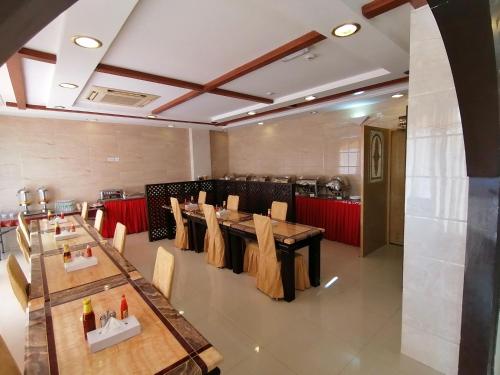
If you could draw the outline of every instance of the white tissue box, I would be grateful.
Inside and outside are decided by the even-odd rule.
[[[87,341],[91,352],[96,352],[112,346],[135,336],[141,332],[141,325],[135,316],[129,316],[128,318],[121,320],[110,318],[110,320],[106,326],[87,333]]]
[[[216,211],[216,216],[219,218],[221,218],[225,216],[227,213],[228,215],[228,210],[222,209],[224,210],[221,210],[217,212]]]
[[[77,256],[79,257],[74,257],[72,261],[67,263],[64,263],[64,267],[66,272],[72,272],[81,269],[97,265],[98,261],[97,257],[91,256],[93,257],[89,257]]]
[[[63,231],[59,234],[54,236],[56,241],[60,241],[74,238],[79,236],[79,234],[75,232]]]
[[[59,217],[57,217],[53,219],[50,222],[50,224],[55,225],[56,223],[61,224],[66,223],[69,221],[66,219],[62,219]]]

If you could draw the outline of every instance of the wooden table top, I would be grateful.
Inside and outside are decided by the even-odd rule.
[[[243,221],[248,220],[252,217],[251,213],[241,211],[225,210],[224,214],[220,216],[217,215],[217,219],[220,224],[228,225],[233,223],[237,223]],[[200,204],[197,209],[186,209],[184,203],[180,203],[179,205],[183,213],[189,216],[197,217],[204,220],[204,212]],[[170,205],[165,205],[164,208],[170,210],[172,210]]]
[[[85,233],[77,243],[70,243],[71,251],[86,247],[85,239],[91,244],[93,253],[99,260],[96,266],[68,273],[64,269],[61,251],[48,236],[55,234],[41,221],[31,222],[32,260],[32,281],[30,294],[28,334],[26,340],[25,374],[80,374],[89,373],[96,374],[123,373],[146,374],[205,374],[212,370],[222,361],[222,357],[202,335],[174,309],[163,295],[143,278],[141,274],[79,217],[75,221]],[[141,334],[97,353],[91,353],[84,338],[81,319],[83,298],[90,295],[98,326],[100,314],[109,309],[119,312],[121,294],[126,294],[130,315],[134,315],[141,324]]]

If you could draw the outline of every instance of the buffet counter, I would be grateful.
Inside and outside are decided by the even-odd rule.
[[[296,222],[325,229],[324,236],[326,239],[340,242],[355,246],[360,246],[360,231],[361,205],[359,201],[341,200],[337,200],[330,198],[321,198],[302,196],[295,196],[295,208]]]
[[[120,222],[126,226],[128,234],[143,232],[148,230],[146,199],[143,197],[137,198],[117,199],[104,201],[105,214],[102,231],[102,236],[105,238],[113,238],[115,228],[117,222]]]

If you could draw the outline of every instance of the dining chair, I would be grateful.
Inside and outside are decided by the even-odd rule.
[[[238,211],[239,200],[239,196],[235,195],[228,195],[227,202],[227,209],[230,210],[234,211]]]
[[[26,241],[21,229],[19,225],[16,229],[16,234],[18,245],[25,258],[29,265],[31,261],[30,254],[31,256],[31,251],[29,245]]]
[[[103,217],[104,213],[103,210],[99,209],[96,212],[96,214],[94,224],[94,228],[99,232],[97,233],[101,234],[103,225]]]
[[[25,239],[29,246],[31,244],[30,239],[30,233],[28,225],[24,215],[22,212],[18,213],[18,224],[21,228],[23,235]]]
[[[200,191],[198,197],[198,204],[205,204],[206,202],[206,194],[208,194],[204,191]]]
[[[126,226],[119,222],[117,222],[115,229],[112,245],[119,253],[123,255],[125,246],[126,238],[127,231]]]
[[[174,256],[164,248],[160,246],[157,251],[156,259],[154,269],[152,284],[168,299],[170,299],[172,286],[173,282],[174,266]]]
[[[215,266],[219,268],[223,268],[224,266],[225,246],[223,237],[216,216],[215,210],[213,205],[205,204],[203,207],[204,214],[207,226],[207,230],[205,236],[205,247],[207,263]]]
[[[285,202],[273,201],[271,207],[271,218],[277,220],[286,221],[287,211],[287,207],[289,205]]]
[[[88,202],[84,201],[81,205],[81,215],[82,219],[86,221],[88,218]]]
[[[11,253],[8,257],[6,266],[10,281],[12,289],[21,306],[25,311],[28,306],[28,300],[30,285],[27,280],[16,259]]]
[[[271,220],[269,217],[255,214],[253,216],[259,248],[259,255],[257,277],[257,288],[273,298],[284,298],[281,271],[281,263],[277,258],[275,243]],[[305,263],[304,257],[295,251],[294,265],[295,273],[295,288],[299,290],[304,290],[310,287],[309,277]]]
[[[179,203],[177,198],[171,197],[170,200],[173,213],[176,224],[176,234],[174,243],[175,247],[180,249],[185,250],[189,249],[188,234],[187,226],[188,224],[187,220],[183,218]]]
[[[20,375],[21,373],[15,361],[4,340],[0,334],[0,363],[2,370],[2,374],[7,375]]]

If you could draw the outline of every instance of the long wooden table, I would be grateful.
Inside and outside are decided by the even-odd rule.
[[[273,232],[281,262],[281,269],[284,292],[284,299],[289,302],[295,300],[295,251],[304,247],[309,247],[309,277],[312,286],[316,287],[320,285],[320,268],[321,264],[320,249],[320,243],[323,237],[324,229],[283,221],[273,220]],[[243,272],[243,261],[246,241],[244,239],[256,240],[256,236],[252,214],[239,211],[230,211],[225,215],[217,218],[225,241],[225,267],[231,269],[238,274]],[[189,242],[192,249],[198,252],[203,251],[203,239],[206,228],[206,223],[203,212],[199,209],[187,210],[184,204],[180,204],[182,213],[188,220]],[[171,211],[171,206],[163,207]]]
[[[140,273],[78,216],[70,216],[67,225],[74,222],[80,235],[68,241],[72,252],[84,249],[89,243],[99,263],[95,266],[72,272],[65,272],[62,257],[63,242],[54,241],[54,228],[45,220],[31,221],[31,282],[29,308],[29,321],[26,338],[25,374],[102,374],[123,373],[146,374],[219,374],[218,364],[222,361],[222,357],[217,351],[200,333],[175,310],[161,293],[142,277]],[[98,325],[100,315],[109,309],[119,312],[122,293],[126,295],[130,315],[134,315],[141,324],[141,334],[97,353],[91,353],[84,338],[82,324],[80,320],[82,313],[82,298],[90,296]]]

